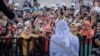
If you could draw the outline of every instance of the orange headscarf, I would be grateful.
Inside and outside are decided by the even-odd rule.
[[[89,28],[87,29],[89,30],[84,30],[83,28],[80,32],[80,33],[82,36],[86,36],[87,39],[89,39],[93,37],[94,35],[94,30],[90,27],[92,27],[90,22],[88,21],[84,21],[84,25]]]

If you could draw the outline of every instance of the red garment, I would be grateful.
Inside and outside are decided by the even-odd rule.
[[[48,52],[49,50],[49,42],[46,38],[45,40],[45,52]]]
[[[91,39],[94,35],[94,30],[90,27],[92,27],[90,22],[89,21],[85,21],[84,24],[87,28],[88,26],[88,29],[86,30],[82,29],[80,32],[80,33],[82,36],[86,36],[86,39]]]
[[[46,17],[42,16],[41,19],[42,21],[46,21]]]

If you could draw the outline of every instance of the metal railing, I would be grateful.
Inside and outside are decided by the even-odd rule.
[[[45,47],[44,48],[45,44],[44,46],[45,43],[43,38],[36,38],[38,39],[34,38],[25,39],[21,38],[0,38],[0,56],[26,56],[24,55],[23,54],[23,41],[26,41],[27,43],[27,56],[45,56],[45,49],[44,51]],[[29,44],[31,41],[34,47],[32,47],[32,50],[28,50],[30,49],[30,44]]]

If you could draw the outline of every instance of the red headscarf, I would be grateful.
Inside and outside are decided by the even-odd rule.
[[[49,40],[45,39],[45,52],[48,52],[49,51],[49,47],[48,49],[49,45],[48,47],[49,43]],[[44,33],[49,32],[47,31],[51,31],[51,27],[48,25],[44,27]]]
[[[90,22],[88,21],[84,21],[84,25],[89,28],[87,29],[89,30],[84,30],[83,28],[80,32],[80,33],[82,36],[86,36],[87,39],[89,39],[93,37],[94,35],[94,30],[90,27],[92,27]]]

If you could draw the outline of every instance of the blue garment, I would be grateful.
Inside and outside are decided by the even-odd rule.
[[[33,8],[34,13],[35,12],[39,11],[38,10],[38,9],[35,5]]]
[[[69,37],[70,41],[71,49],[75,52],[71,55],[74,56],[79,56],[79,41],[78,37],[73,35],[72,33],[68,33],[68,35],[70,38]]]
[[[78,56],[78,53],[76,52],[78,52],[79,49],[78,45],[80,45],[76,42],[78,42],[78,38],[71,34],[69,27],[66,21],[62,20],[58,21],[56,25],[55,34],[51,37],[50,46],[50,56],[74,56]],[[65,48],[58,45],[52,42],[52,41],[56,41],[55,42],[60,44],[61,45],[65,46],[65,47],[70,49],[74,52],[72,53],[70,50],[66,50]],[[77,53],[77,55],[75,54]],[[74,43],[73,44],[73,42],[74,42]]]
[[[23,11],[27,12],[31,12],[31,8],[29,7],[25,7],[24,6]]]

